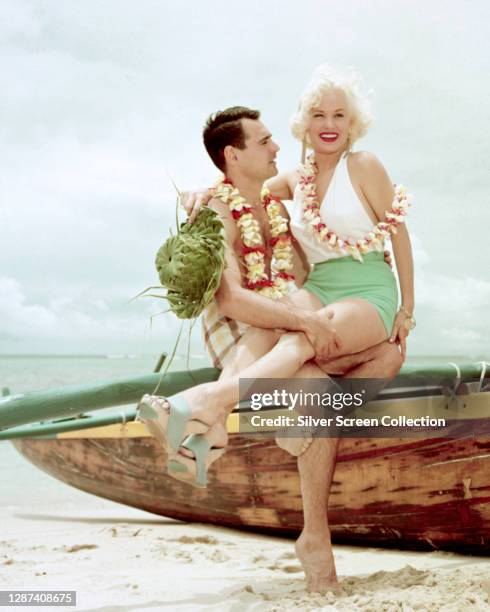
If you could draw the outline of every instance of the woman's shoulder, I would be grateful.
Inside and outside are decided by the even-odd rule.
[[[347,159],[350,166],[357,168],[361,170],[372,170],[376,168],[382,168],[383,166],[379,159],[374,153],[366,151],[356,151],[358,152],[353,152],[348,155]]]
[[[376,155],[367,151],[351,152],[346,159],[350,170],[359,177],[362,181],[375,182],[381,179],[385,179],[387,175],[386,169]]]

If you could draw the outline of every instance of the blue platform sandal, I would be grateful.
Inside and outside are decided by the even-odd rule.
[[[159,440],[168,452],[172,451],[177,452],[183,440],[190,434],[202,434],[209,430],[209,425],[200,420],[192,418],[190,406],[183,396],[177,395],[168,398],[145,394],[139,403],[137,409],[137,419],[145,424],[152,435]],[[167,417],[165,427],[160,423],[159,418],[162,413]]]
[[[189,435],[181,445],[181,446],[193,452],[194,458],[188,457],[179,453],[173,456],[167,463],[167,473],[174,478],[185,482],[193,486],[200,488],[206,488],[207,484],[207,472],[211,464],[220,458],[225,452],[226,448],[212,448],[209,441],[202,435]]]

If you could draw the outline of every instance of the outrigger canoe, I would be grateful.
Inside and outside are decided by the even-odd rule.
[[[197,489],[166,475],[166,453],[141,423],[134,421],[135,409],[120,413],[83,415],[81,411],[136,403],[143,393],[154,391],[159,374],[120,381],[6,397],[0,400],[0,439],[11,439],[19,452],[40,469],[71,486],[101,497],[167,517],[293,536],[300,532],[303,520],[299,478],[295,459],[276,446],[273,438],[250,437],[238,431],[237,414],[233,413],[228,420],[229,447],[225,455],[210,468],[208,489]],[[330,496],[329,519],[334,542],[414,549],[439,549],[484,554],[490,554],[490,387],[485,364],[443,364],[427,367],[414,362],[405,366],[400,374],[368,407],[373,410],[388,406],[399,413],[409,407],[426,411],[427,407],[462,416],[474,425],[469,433],[452,438],[346,438],[341,440]],[[166,395],[217,377],[218,370],[206,368],[189,372],[173,372],[165,376],[158,393]],[[64,419],[45,422],[63,413]]]

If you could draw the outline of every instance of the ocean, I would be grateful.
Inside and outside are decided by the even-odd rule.
[[[0,389],[8,389],[12,394],[60,387],[73,384],[89,384],[98,380],[112,380],[151,373],[158,362],[159,355],[134,356],[79,355],[67,356],[46,355],[8,356],[0,356]],[[27,510],[49,508],[56,502],[66,508],[105,508],[109,502],[73,488],[44,473],[21,456],[10,441],[0,441],[0,505],[4,507],[10,506],[21,512]],[[206,357],[193,355],[189,360],[189,367],[196,368],[211,365]],[[186,370],[186,356],[176,356],[171,365],[170,370]]]
[[[159,354],[142,356],[122,355],[80,355],[66,356],[54,355],[0,356],[0,389],[8,389],[11,394],[61,387],[74,384],[89,384],[96,381],[118,379],[152,373],[158,361]],[[0,441],[0,504],[22,508],[34,505],[39,508],[51,506],[54,500],[72,508],[87,507],[100,507],[107,502],[62,483],[33,466],[17,452],[10,441]],[[445,357],[424,357],[423,361],[428,364],[453,361],[459,363],[476,361],[456,356]],[[205,355],[190,355],[189,368],[207,367],[211,364]],[[183,355],[177,355],[171,364],[170,370],[187,370],[187,358]]]

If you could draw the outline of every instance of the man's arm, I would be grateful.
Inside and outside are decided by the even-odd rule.
[[[295,307],[289,303],[269,299],[242,286],[242,277],[238,260],[235,253],[235,248],[238,238],[237,228],[226,206],[218,200],[212,199],[209,205],[220,215],[225,227],[227,241],[225,257],[227,265],[223,273],[220,286],[215,296],[221,313],[225,316],[253,326],[269,329],[283,328],[288,330],[304,332],[315,347],[317,359],[326,359],[334,349],[340,349],[340,341],[335,330],[326,315]]]

